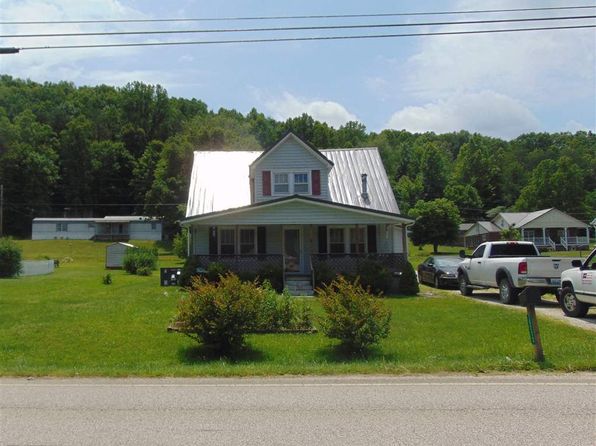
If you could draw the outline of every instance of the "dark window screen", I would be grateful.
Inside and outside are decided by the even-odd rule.
[[[535,249],[533,245],[523,244],[519,244],[503,244],[493,245],[491,249],[490,256],[508,256],[512,257],[527,256],[536,256],[537,254]]]

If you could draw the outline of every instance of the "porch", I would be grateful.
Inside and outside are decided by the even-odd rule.
[[[124,222],[109,222],[111,223],[96,222],[96,232],[92,240],[99,241],[127,242],[130,238],[129,224]]]
[[[558,250],[572,250],[586,248],[589,246],[589,233],[587,228],[546,228],[528,229],[522,228],[521,231],[522,240],[533,242],[539,249]]]

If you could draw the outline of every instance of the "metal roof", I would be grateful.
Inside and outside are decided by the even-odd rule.
[[[200,215],[250,205],[251,203],[249,177],[249,166],[264,152],[260,151],[195,151],[190,183],[186,217]],[[356,148],[354,149],[343,149],[321,150],[322,154],[334,163],[329,175],[329,190],[331,202],[397,214],[399,210],[377,148]],[[368,199],[362,198],[362,182],[361,177],[363,173],[367,173]]]
[[[320,151],[335,164],[329,174],[329,188],[331,201],[366,208],[399,214],[400,212],[382,161],[378,149],[374,148],[333,149]],[[368,193],[368,199],[362,198],[362,181],[361,177],[363,173],[367,173]]]

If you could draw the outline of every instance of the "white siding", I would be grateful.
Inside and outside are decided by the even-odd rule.
[[[106,249],[106,255],[105,268],[122,268],[124,256],[126,252],[130,247],[119,243],[115,243],[107,246]]]
[[[403,247],[402,231],[401,227],[395,226],[393,226],[393,230],[391,231],[393,239],[393,247],[392,245],[393,251],[390,251],[396,253],[400,253],[404,252]]]
[[[93,223],[76,221],[62,222],[67,224],[67,231],[56,231],[57,226],[57,222],[41,222],[33,222],[32,227],[32,240],[70,239],[78,239],[82,240],[91,239],[95,234],[95,227]]]
[[[152,229],[152,222],[148,221],[146,222],[131,222],[129,225],[129,235],[130,239],[137,240],[162,240],[162,222],[155,222],[155,229]]]
[[[520,227],[524,229],[537,228],[587,228],[588,225],[574,218],[563,212],[553,208],[552,210]]]
[[[255,201],[258,202],[282,197],[283,195],[279,195],[263,196],[263,187],[262,171],[272,171],[271,185],[273,194],[273,173],[277,171],[298,172],[308,172],[312,191],[312,185],[311,170],[320,170],[321,194],[318,198],[329,200],[328,177],[330,166],[319,158],[312,150],[306,148],[291,138],[267,154],[261,161],[256,163],[255,180]]]

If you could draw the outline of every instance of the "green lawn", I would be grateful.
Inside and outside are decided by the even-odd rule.
[[[113,285],[106,286],[101,283],[106,244],[83,241],[23,241],[24,258],[47,257],[63,259],[61,265],[53,275],[4,280],[0,280],[0,375],[109,376],[275,375],[282,374],[387,373],[393,374],[453,371],[474,372],[535,370],[541,369],[565,371],[596,370],[596,342],[594,334],[556,321],[541,319],[540,326],[547,362],[540,367],[532,361],[533,354],[524,314],[472,301],[447,293],[438,293],[438,297],[386,298],[393,315],[391,336],[365,358],[345,358],[334,349],[335,342],[321,335],[251,335],[248,339],[249,348],[236,360],[207,357],[195,342],[182,335],[167,333],[166,328],[182,293],[175,288],[160,288],[157,272],[149,277],[131,276],[121,271],[112,271]],[[160,257],[160,266],[173,266],[180,262],[162,249]],[[316,301],[311,299],[317,313],[321,311]]]

